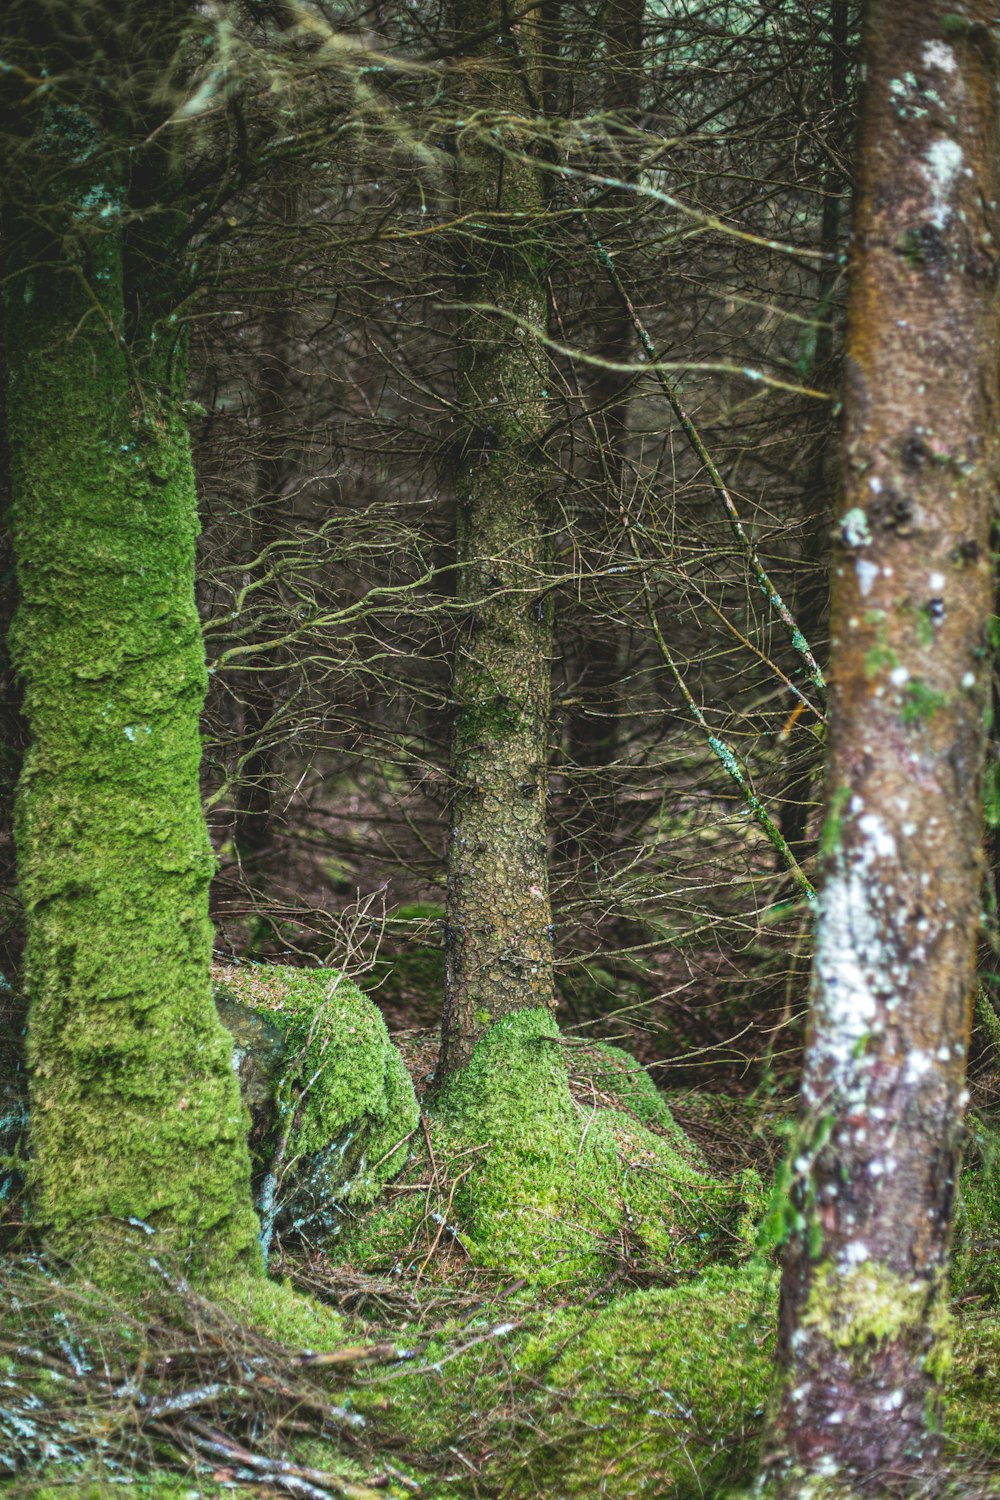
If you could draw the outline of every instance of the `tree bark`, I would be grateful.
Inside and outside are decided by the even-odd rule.
[[[66,169],[48,178],[48,199],[29,218],[8,221],[12,275],[6,286],[13,545],[21,597],[11,636],[14,660],[23,680],[30,744],[18,786],[15,830],[20,888],[26,912],[32,1216],[56,1251],[93,1276],[114,1280],[122,1270],[120,1237],[136,1219],[157,1233],[143,1248],[184,1257],[195,1268],[218,1270],[257,1257],[245,1123],[227,1037],[211,1001],[208,889],[214,863],[199,799],[200,719],[207,673],[193,590],[197,509],[184,404],[184,341],[176,315],[166,315],[127,342],[124,153],[80,108],[53,106],[40,140],[46,163],[61,160]],[[130,287],[132,305],[161,306],[162,265],[147,288]]]
[[[907,0],[871,0],[862,46],[867,75],[862,108],[848,315],[843,464],[845,492],[833,552],[831,730],[813,999],[782,1291],[780,1346],[783,1375],[771,1427],[767,1469],[777,1493],[907,1493],[938,1456],[937,1394],[946,1361],[947,1251],[966,1095],[964,1081],[983,870],[980,790],[989,671],[984,628],[991,609],[990,515],[995,486],[998,327],[995,295],[998,149],[990,7],[982,0],[914,6]]]
[[[546,359],[534,331],[546,326],[545,264],[536,226],[544,201],[539,173],[521,154],[531,148],[525,122],[539,84],[535,16],[523,13],[514,25],[498,0],[454,5],[455,30],[466,39],[465,122],[458,135],[459,210],[464,219],[458,291],[458,401],[466,420],[456,472],[458,597],[467,606],[456,647],[453,677],[452,791],[448,861],[445,1010],[438,1077],[441,1081],[468,1062],[478,1037],[496,1020],[519,1009],[553,1006],[553,948],[547,865],[546,814],[552,608],[545,591],[549,549],[545,471],[539,447],[546,423]],[[494,119],[503,142],[499,148],[484,140]]]

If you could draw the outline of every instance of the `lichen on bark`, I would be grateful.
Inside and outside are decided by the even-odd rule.
[[[15,834],[27,930],[24,981],[29,1001],[31,1213],[54,1249],[94,1275],[118,1275],[121,1226],[137,1219],[156,1232],[156,1247],[210,1270],[256,1259],[256,1224],[250,1204],[246,1126],[225,1034],[211,1000],[208,895],[213,859],[199,798],[199,721],[207,673],[194,594],[194,552],[198,521],[189,439],[181,408],[185,381],[184,340],[176,317],[148,329],[143,350],[126,324],[122,210],[125,188],[122,154],[98,134],[76,153],[50,121],[50,149],[65,156],[54,192],[71,207],[60,234],[47,231],[45,215],[6,218],[12,270],[5,289],[13,537],[20,598],[11,641],[32,739],[18,787]]]
[[[872,0],[862,46],[867,75],[861,120],[848,312],[842,507],[833,556],[828,794],[811,1018],[804,1070],[798,1215],[784,1261],[780,1336],[781,1382],[771,1427],[766,1473],[776,1494],[801,1496],[829,1484],[858,1494],[908,1493],[940,1456],[939,1385],[947,1363],[946,1271],[953,1198],[959,1169],[982,872],[981,782],[988,669],[985,634],[992,594],[989,542],[998,417],[996,268],[998,131],[993,69],[977,37],[987,35],[992,13],[981,0],[965,4],[966,31],[949,31],[952,5]]]

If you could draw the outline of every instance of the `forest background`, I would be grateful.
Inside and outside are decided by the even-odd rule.
[[[112,71],[119,101],[141,96],[142,147],[169,141],[169,170],[130,201],[135,266],[158,267],[148,302],[184,329],[190,388],[183,393],[199,499],[198,604],[208,668],[201,789],[216,865],[211,891],[217,989],[246,1006],[248,964],[346,975],[337,1003],[372,996],[416,1084],[463,1066],[489,1023],[553,996],[579,1120],[613,1107],[680,1146],[671,1169],[702,1198],[672,1262],[619,1177],[596,1255],[565,1250],[542,1291],[522,1230],[495,1254],[496,1205],[462,1204],[468,1141],[446,1158],[425,1115],[396,1199],[424,1205],[393,1250],[332,1253],[318,1214],[274,1205],[288,1139],[267,1122],[270,1174],[255,1157],[257,1202],[274,1268],[337,1309],[335,1334],[304,1301],[262,1311],[260,1289],[224,1314],[173,1279],[163,1347],[199,1331],[184,1386],[149,1398],[176,1403],[211,1385],[212,1433],[134,1414],[105,1442],[90,1419],[73,1440],[102,1485],[170,1460],[187,1485],[261,1480],[303,1494],[440,1484],[474,1493],[720,1493],[756,1465],[774,1308],[767,1267],[784,1233],[769,1215],[755,1259],[749,1252],[792,1126],[807,1007],[825,723],[828,582],[833,542],[860,18],[853,4],[612,2],[601,6],[283,6],[206,7],[163,63],[170,9],[46,8],[67,78]],[[999,1447],[986,1389],[1000,1359],[995,1309],[995,896],[990,895],[971,1063],[975,1110],[955,1290],[965,1313],[953,1419],[965,1466],[985,1494]],[[325,1398],[323,1448],[295,1448],[303,1366],[272,1343],[276,1317],[288,1344],[324,1341],[398,1376],[401,1339],[419,1349],[421,1370],[395,1402],[376,1381],[349,1398],[369,1422],[363,1442]],[[3,672],[3,969],[11,984],[8,1052],[18,1072],[24,922],[12,837],[15,790],[28,737],[20,694],[31,639],[21,624],[21,658]],[[477,839],[495,878],[466,897],[482,914],[552,903],[529,957],[474,950],[454,919],[477,874],[449,848],[458,826]],[[18,139],[25,106],[46,82],[16,61],[27,20],[3,77],[11,171],[4,212],[50,228],[36,154]],[[533,704],[528,735],[483,707],[468,671],[494,640],[493,680],[507,672]],[[286,1384],[233,1426],[235,1370],[264,1349]],[[37,1431],[17,1430],[15,1480],[37,1495],[62,1407]],[[58,1308],[82,1348],[133,1316],[91,1301]],[[4,1233],[23,1249],[19,1103],[7,1112],[11,1174]],[[105,1410],[107,1393],[80,1352],[61,1356],[80,1406]],[[17,1261],[15,1288],[43,1337],[53,1293]],[[425,1389],[443,1357],[475,1386],[471,1403],[435,1377],[437,1412]],[[499,1000],[482,1016],[461,965],[485,967]],[[477,554],[469,535],[485,486],[495,529]],[[86,217],[56,172],[47,212]],[[9,534],[2,604],[9,624],[19,605]],[[453,1059],[437,1060],[445,990],[451,1006]],[[565,1301],[584,1264],[590,1305],[579,1315]],[[212,1341],[232,1363],[221,1382],[204,1365]],[[986,822],[1000,826],[994,781],[987,779]],[[112,188],[86,212],[120,211]]]

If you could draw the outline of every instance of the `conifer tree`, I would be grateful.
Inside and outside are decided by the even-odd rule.
[[[492,0],[454,5],[454,25],[467,53],[461,123],[457,128],[460,255],[456,327],[458,400],[464,426],[458,441],[456,472],[458,597],[467,607],[459,626],[453,677],[452,793],[448,853],[446,1000],[439,1079],[468,1063],[476,1041],[494,1021],[517,1010],[553,1007],[553,951],[546,836],[552,606],[545,589],[549,541],[545,467],[540,447],[546,425],[547,358],[535,331],[546,327],[546,299],[540,221],[544,205],[540,175],[530,159],[531,127],[540,81],[536,15],[530,10],[512,24],[507,7]]]

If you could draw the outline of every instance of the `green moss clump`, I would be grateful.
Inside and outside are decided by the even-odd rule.
[[[252,1117],[251,1140],[257,1186],[275,1172],[285,1222],[317,1232],[334,1227],[345,1204],[368,1205],[407,1162],[409,1136],[420,1117],[412,1083],[376,1007],[343,973],[327,970],[307,970],[271,965],[243,964],[214,967],[216,1005],[234,1041],[233,1061]]]
[[[622,1111],[628,1113],[648,1129],[670,1141],[674,1147],[694,1165],[708,1171],[703,1155],[674,1119],[666,1099],[642,1066],[624,1049],[604,1043],[592,1043],[570,1050],[568,1064],[577,1097],[585,1104],[588,1088],[592,1091],[596,1102],[609,1096]]]
[[[802,1320],[804,1327],[817,1327],[836,1348],[851,1349],[896,1338],[919,1319],[927,1303],[927,1289],[922,1283],[916,1288],[889,1268],[873,1262],[866,1262],[846,1273],[829,1264],[818,1265],[813,1272],[808,1301]]]
[[[240,1275],[208,1286],[208,1293],[235,1321],[254,1329],[288,1347],[304,1351],[324,1351],[339,1348],[346,1342],[344,1321],[335,1310],[293,1289],[290,1284],[257,1276]]]
[[[952,1267],[952,1287],[955,1294],[967,1297],[974,1296],[993,1307],[1000,1305],[1000,1131],[993,1122],[975,1115],[970,1118],[969,1131],[958,1197]]]
[[[399,1427],[426,1457],[426,1467],[454,1464],[453,1451],[476,1452],[485,1415],[493,1412],[488,1442],[496,1457],[491,1476],[503,1500],[528,1500],[541,1495],[577,1500],[605,1494],[623,1500],[654,1495],[679,1500],[721,1493],[726,1481],[741,1482],[753,1471],[757,1436],[770,1380],[777,1277],[758,1268],[715,1268],[702,1278],[671,1289],[630,1293],[603,1308],[575,1307],[548,1310],[522,1328],[503,1322],[493,1323],[494,1334],[451,1361],[444,1340],[428,1349],[423,1370],[391,1381],[392,1402]],[[446,1489],[462,1493],[460,1474]],[[505,1392],[502,1407],[497,1404],[498,1386]],[[470,1330],[464,1327],[460,1338],[469,1344]]]
[[[541,1284],[569,1283],[618,1269],[653,1271],[665,1277],[691,1276],[712,1261],[739,1252],[740,1188],[714,1178],[668,1137],[651,1131],[624,1108],[583,1106],[569,1091],[565,1055],[554,1018],[545,1010],[523,1010],[501,1020],[481,1038],[468,1065],[449,1080],[426,1117],[435,1159],[417,1159],[409,1175],[415,1183],[431,1175],[438,1195],[410,1191],[379,1205],[364,1219],[344,1220],[343,1253],[356,1264],[372,1269],[425,1258],[427,1244],[421,1248],[421,1225],[443,1246],[459,1244],[478,1266],[511,1270]],[[652,1103],[627,1069],[632,1098],[651,1111]]]
[[[639,1293],[617,1300],[593,1318],[576,1314],[578,1332],[566,1340],[559,1358],[550,1366],[547,1356],[553,1345],[525,1351],[524,1365],[537,1358],[536,1374],[568,1396],[564,1437],[547,1442],[527,1463],[511,1494],[557,1493],[568,1498],[608,1493],[625,1500],[632,1495],[702,1496],[714,1486],[746,1477],[754,1460],[755,1442],[771,1377],[776,1277],[758,1270],[715,1268],[698,1281],[674,1289]]]
[[[945,1431],[962,1448],[977,1451],[994,1459],[1000,1459],[1000,1421],[998,1417],[997,1391],[1000,1387],[1000,1314],[994,1311],[973,1310],[955,1320],[953,1362],[945,1388]]]

